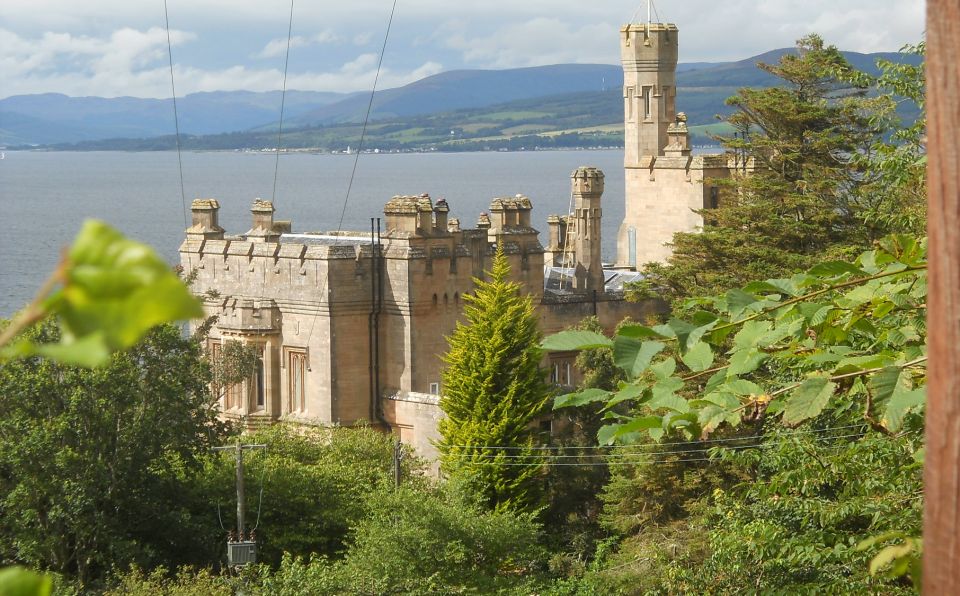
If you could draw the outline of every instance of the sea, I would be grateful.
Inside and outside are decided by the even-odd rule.
[[[573,150],[510,152],[365,154],[341,155],[297,153],[271,153],[231,152],[186,152],[182,154],[183,194],[176,152],[5,152],[0,164],[0,210],[3,226],[0,236],[0,317],[9,317],[26,304],[54,268],[63,249],[69,246],[85,218],[103,219],[131,237],[151,245],[172,264],[178,263],[178,251],[189,217],[189,204],[193,198],[214,198],[220,201],[220,223],[230,235],[244,233],[251,227],[250,205],[255,198],[273,199],[277,219],[292,220],[294,232],[345,230],[370,231],[370,217],[382,217],[382,206],[394,195],[427,193],[434,199],[447,198],[451,217],[459,217],[463,228],[472,227],[493,198],[525,194],[533,203],[532,224],[541,231],[541,242],[547,244],[547,215],[567,213],[570,207],[570,172],[582,165],[600,167],[606,174],[603,201],[602,243],[604,260],[615,260],[617,231],[624,212],[623,150]]]

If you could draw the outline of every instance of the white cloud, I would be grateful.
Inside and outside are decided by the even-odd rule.
[[[434,72],[438,63],[450,68],[496,68],[565,62],[618,63],[617,28],[631,17],[641,0],[522,0],[490,0],[464,3],[445,0],[420,0],[398,4],[384,63],[384,86],[421,72]],[[0,95],[33,92],[164,95],[165,39],[163,7],[159,5],[126,0],[0,0]],[[844,50],[869,51],[892,50],[920,39],[924,25],[924,0],[804,0],[676,0],[658,3],[659,16],[680,26],[681,61],[716,61],[740,59],[787,45],[813,31]],[[282,0],[168,0],[174,57],[181,72],[198,76],[198,82],[178,79],[178,90],[201,88],[220,80],[235,89],[241,80],[265,89],[278,87],[270,80],[285,51],[289,4]],[[371,55],[351,53],[379,49],[391,4],[382,0],[352,0],[348,2],[298,2],[295,8],[289,83],[318,86],[347,85],[343,90],[361,88],[372,79]]]
[[[538,17],[523,22],[506,24],[487,36],[469,36],[470,26],[458,21],[449,22],[442,30],[449,33],[444,40],[445,46],[461,51],[465,62],[489,68],[504,68],[575,62],[584,63],[599,62],[608,64],[615,55],[611,50],[616,48],[618,27],[611,23],[595,23],[575,27],[556,18]]]
[[[291,49],[340,42],[342,39],[331,30],[327,29],[312,36],[306,37],[297,35],[290,38],[289,45]],[[287,38],[277,38],[268,42],[260,52],[254,55],[255,58],[270,58],[285,55],[287,47]]]
[[[155,28],[144,31],[121,29],[104,38],[49,33],[33,40],[23,38],[9,31],[0,29],[0,88],[10,95],[55,91],[71,95],[168,97],[170,87],[165,30]],[[252,68],[245,65],[233,65],[218,69],[207,69],[175,63],[174,72],[178,95],[202,91],[235,90],[265,91],[279,89],[283,74],[279,68]],[[288,89],[327,91],[353,91],[369,89],[374,80],[378,57],[376,53],[363,53],[328,72],[292,72],[288,74]],[[408,70],[382,69],[379,88],[399,86],[439,72],[443,69],[439,62],[429,61]],[[191,32],[171,31],[171,42],[178,44],[196,38]]]

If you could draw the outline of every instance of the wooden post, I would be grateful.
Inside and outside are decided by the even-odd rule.
[[[960,65],[960,4],[955,0],[927,0],[927,67],[929,252],[928,342],[928,400],[926,422],[925,496],[923,578],[923,593],[928,594],[960,594],[960,200]]]

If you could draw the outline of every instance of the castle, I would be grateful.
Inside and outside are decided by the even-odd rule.
[[[603,268],[600,229],[604,173],[586,166],[572,172],[573,213],[548,217],[549,239],[545,248],[531,222],[531,201],[523,195],[493,199],[488,213],[481,213],[474,228],[463,228],[445,200],[432,201],[428,195],[392,197],[384,206],[382,235],[374,224],[369,232],[293,234],[291,222],[275,222],[273,204],[257,199],[253,204],[251,229],[242,235],[228,236],[218,223],[218,201],[200,198],[192,202],[192,224],[179,251],[185,273],[195,276],[194,289],[203,298],[206,314],[218,316],[209,336],[209,349],[216,355],[225,341],[235,340],[255,346],[261,356],[250,380],[229,388],[221,399],[222,414],[253,426],[283,419],[304,423],[352,425],[364,421],[386,428],[427,457],[434,455],[443,352],[447,350],[446,338],[461,316],[463,296],[473,291],[473,278],[484,275],[498,246],[508,255],[513,278],[536,303],[541,329],[546,335],[567,328],[592,315],[609,331],[626,316],[641,320],[658,309],[657,302],[633,303],[623,300],[622,283],[638,278],[631,270],[648,261],[665,259],[673,231],[697,229],[702,221],[692,210],[707,207],[717,198],[707,179],[727,174],[722,156],[691,156],[685,123],[675,115],[675,70],[677,59],[677,29],[673,24],[627,25],[620,31],[624,70],[626,213],[618,241],[617,268]],[[573,353],[551,353],[544,358],[554,384],[573,387],[579,381]]]

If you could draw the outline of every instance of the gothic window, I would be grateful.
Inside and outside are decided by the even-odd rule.
[[[305,404],[306,364],[306,352],[298,350],[294,351],[288,351],[288,379],[289,411],[306,412]]]
[[[645,120],[649,120],[651,118],[652,108],[652,87],[648,86],[644,86],[642,90],[642,101],[644,117]]]

